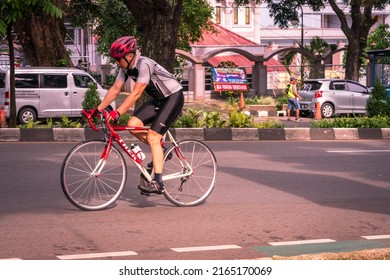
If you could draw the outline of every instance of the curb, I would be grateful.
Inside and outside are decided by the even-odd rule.
[[[255,128],[170,128],[172,134],[179,139],[192,139],[204,141],[221,141],[225,140],[232,141],[251,141],[274,140],[298,140],[302,141],[315,140],[390,140],[390,128],[275,128],[271,129]],[[26,141],[35,142],[60,141],[64,142],[81,141],[92,139],[104,138],[102,131],[96,132],[89,128],[52,128],[54,129],[36,128],[29,129],[23,128],[0,128],[0,142],[7,142]],[[128,140],[132,141],[137,139],[126,131],[119,132],[124,141]]]

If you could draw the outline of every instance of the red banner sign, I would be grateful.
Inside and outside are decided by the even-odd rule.
[[[236,90],[247,91],[248,89],[248,84],[240,84],[222,83],[214,83],[214,90],[218,91],[229,90]]]

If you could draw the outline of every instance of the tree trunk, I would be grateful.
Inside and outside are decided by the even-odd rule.
[[[73,66],[66,49],[64,41],[66,33],[66,30],[62,19],[53,17],[39,12],[37,13],[32,13],[16,22],[13,27],[18,36],[21,45],[28,63],[33,66]]]
[[[360,62],[360,58],[359,43],[354,40],[349,40],[349,43],[347,49],[346,63],[345,76],[346,79],[358,81],[359,79],[359,71],[361,63]]]
[[[348,40],[348,49],[346,59],[346,67],[345,78],[348,79],[358,81],[359,79],[359,72],[362,62],[361,58],[363,52],[367,45],[367,40],[370,29],[377,21],[378,16],[372,16],[373,2],[363,4],[364,1],[350,1],[352,24],[349,24],[345,15],[338,5],[337,1],[333,0],[328,0],[329,3],[340,20],[341,25],[341,29],[347,38]]]
[[[14,62],[15,58],[14,53],[13,39],[12,32],[12,24],[7,25],[7,38],[9,50],[10,66],[10,101],[9,108],[10,112],[9,119],[9,123],[8,127],[11,128],[16,128],[16,110],[15,89],[15,66]]]
[[[169,71],[173,72],[178,30],[180,22],[180,18],[183,10],[182,0],[163,0],[155,1],[133,0],[122,0],[126,5],[136,20],[137,24],[137,29],[143,34],[143,38],[139,42],[142,54],[155,60]]]

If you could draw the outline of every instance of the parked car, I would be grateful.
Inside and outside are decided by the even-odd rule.
[[[104,97],[107,91],[100,86],[93,77],[86,72],[75,68],[51,67],[21,67],[15,69],[15,95],[17,119],[19,123],[27,123],[29,119],[36,120],[42,118],[59,118],[64,115],[68,117],[80,117],[85,93],[88,89],[90,83],[95,83],[101,99]],[[3,105],[6,118],[9,118],[10,112],[9,108],[10,96],[10,72],[8,68],[0,68],[0,105]],[[115,103],[113,102],[110,109],[115,109]]]
[[[302,112],[316,113],[316,103],[319,102],[319,107],[323,118],[328,118],[342,114],[366,114],[366,104],[371,92],[366,86],[354,81],[338,79],[311,79],[305,81],[299,92],[302,98],[300,102]]]

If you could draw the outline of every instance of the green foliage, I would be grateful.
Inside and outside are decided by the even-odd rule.
[[[12,24],[17,20],[23,17],[36,10],[41,11],[54,17],[62,18],[62,11],[60,8],[53,4],[51,0],[10,0],[6,1],[2,0],[0,3],[0,35],[6,34],[7,25]]]
[[[283,109],[283,104],[287,104],[288,102],[288,97],[285,95],[281,95],[283,96],[279,96],[276,100],[276,109],[279,111]]]
[[[39,121],[35,121],[35,122],[30,118],[29,118],[26,124],[24,124],[18,125],[18,128],[35,128],[41,124],[43,122]]]
[[[48,129],[49,128],[53,128],[53,124],[54,126],[52,118],[47,118],[46,121]]]
[[[125,115],[121,115],[118,122],[118,125],[123,126],[127,126],[127,124],[131,116],[127,114],[123,114]]]
[[[132,0],[132,6],[136,7],[137,11],[137,15],[131,12],[131,8],[125,5],[125,1],[119,0],[71,0],[68,11],[70,20],[74,26],[86,27],[94,25],[96,27],[93,31],[98,38],[98,52],[107,55],[111,44],[117,37],[128,35],[133,35],[140,39],[140,45],[141,47],[144,35],[139,27],[145,23],[140,21],[142,17],[146,22],[150,24],[150,17],[153,16],[150,12],[156,9],[154,2],[150,1],[142,1],[142,4],[135,2],[141,2]],[[214,31],[214,29],[209,20],[212,18],[213,9],[210,6],[207,1],[201,0],[185,0],[183,3],[183,10],[180,16],[180,23],[178,31],[176,48],[189,51],[190,45],[200,39],[204,30]],[[166,5],[166,9],[172,9],[174,4]]]
[[[284,122],[279,124],[277,120],[274,120],[272,121],[268,118],[266,121],[257,123],[255,125],[256,128],[284,128],[285,126]]]
[[[97,88],[96,84],[92,83],[89,85],[89,89],[85,92],[84,99],[82,103],[83,109],[86,110],[92,109],[97,107],[101,102],[101,100]]]
[[[368,116],[372,117],[377,116],[390,116],[390,100],[385,89],[381,84],[378,78],[376,80],[370,96],[367,101],[366,108]]]
[[[214,32],[214,27],[210,24],[210,20],[213,15],[213,9],[207,1],[201,0],[183,0],[183,12],[181,17],[179,29],[177,38],[178,38],[177,48],[188,51],[192,50],[191,49],[191,44],[198,41],[202,36],[203,32],[206,31]]]
[[[232,127],[243,128],[254,127],[254,120],[252,116],[249,116],[242,112],[238,112],[237,110],[233,110],[233,111],[229,113],[229,125],[227,126]]]
[[[368,38],[366,51],[367,50],[378,50],[385,49],[390,47],[390,38],[389,25],[387,24],[380,24],[374,31],[370,33]],[[390,64],[390,59],[389,57],[386,57],[378,59],[377,63],[382,64]]]
[[[172,127],[183,128],[192,128],[201,127],[201,123],[200,118],[202,115],[204,111],[203,110],[199,110],[188,108],[187,108],[184,114],[174,123]]]
[[[203,127],[210,128],[216,127],[221,128],[226,127],[227,121],[223,118],[222,117],[222,113],[220,112],[215,111],[211,112],[203,112]]]
[[[82,124],[78,121],[74,121],[68,118],[67,116],[63,115],[60,121],[55,122],[55,124],[57,127],[68,128],[81,128],[82,126]]]
[[[334,120],[330,120],[324,119],[316,121],[311,121],[311,127],[318,128],[390,128],[390,118],[386,116],[376,116],[372,117],[364,116],[365,117],[360,117],[348,118],[344,117],[340,118],[335,118]]]
[[[267,97],[263,97],[253,96],[255,97],[244,98],[244,101],[246,105],[271,105],[275,104],[275,100],[274,98],[269,96]],[[229,95],[226,102],[227,102],[227,104],[232,106],[238,103],[239,103],[239,97],[234,97],[236,96]]]

